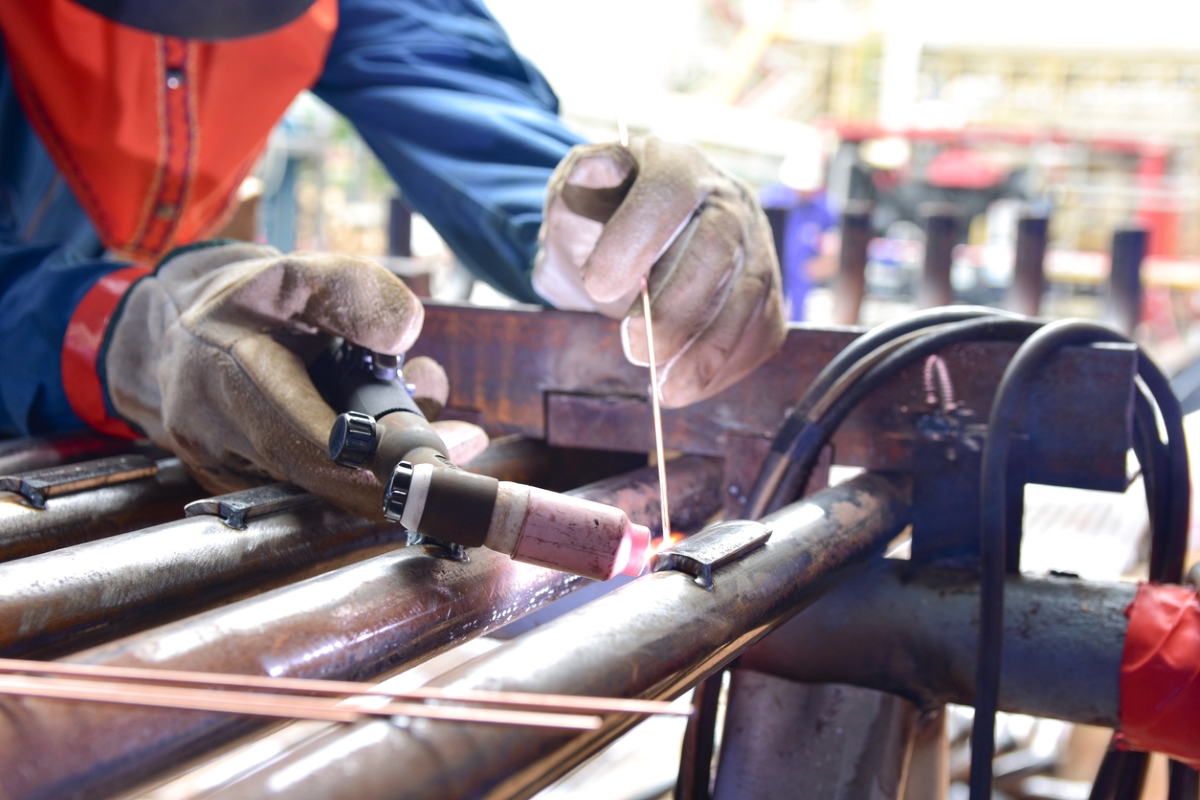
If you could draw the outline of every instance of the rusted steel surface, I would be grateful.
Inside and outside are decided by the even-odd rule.
[[[364,520],[322,502],[251,520],[244,531],[231,529],[214,516],[197,516],[55,550],[0,564],[0,653],[7,655],[50,655],[76,650],[155,624],[185,615],[351,552],[389,542],[403,542],[407,534],[398,526]],[[97,518],[90,516],[108,500],[141,499],[138,489],[118,486],[50,499],[50,508],[44,512],[13,504],[0,505],[0,530],[16,547],[40,545],[43,551],[74,536],[113,530],[123,517]],[[539,445],[510,440],[486,451],[468,468],[506,480],[515,475],[554,481],[553,471],[590,475],[628,457],[600,453],[596,463],[572,463],[577,456]],[[182,502],[168,507],[166,517],[180,517]],[[523,457],[544,458],[544,463],[525,464]]]
[[[841,240],[838,270],[834,285],[833,323],[841,325],[853,325],[858,323],[860,310],[866,287],[865,270],[868,260],[868,247],[871,237],[871,225],[872,205],[869,201],[850,200],[842,213]]]
[[[743,655],[741,666],[803,682],[837,681],[890,692],[909,698],[925,709],[949,702],[972,705],[978,629],[979,576],[964,571],[914,568],[910,562],[884,560],[844,584]],[[1137,588],[1133,583],[1098,583],[1063,577],[1010,576],[1006,581],[1005,626],[999,706],[1002,710],[1107,727],[1118,726],[1120,667],[1128,621],[1124,614]]]
[[[424,331],[413,352],[432,356],[445,366],[451,382],[451,412],[482,415],[492,430],[546,440],[554,445],[648,452],[654,445],[645,371],[627,363],[622,355],[618,323],[598,315],[548,310],[466,308],[428,303]],[[1036,437],[1032,456],[1039,473],[1033,482],[1101,489],[1125,488],[1132,399],[1133,353],[1110,348],[1065,349],[1048,362],[1032,391],[1056,398],[1046,413],[1068,435]],[[820,368],[859,334],[858,330],[793,326],[781,351],[746,379],[714,397],[684,409],[663,411],[665,448],[703,455],[723,455],[729,436],[770,437]],[[835,463],[884,471],[905,471],[912,467],[912,420],[935,409],[927,403],[923,364],[916,364],[896,375],[846,419],[834,438]],[[957,400],[975,411],[977,420],[985,423],[996,384],[1017,345],[995,342],[955,345],[943,353]]]
[[[120,454],[132,451],[139,446],[138,442],[87,432],[81,432],[44,437],[30,437],[0,442],[0,475],[7,475],[57,466],[62,464]]]
[[[516,562],[484,549],[470,550],[468,563],[448,559],[429,546],[404,548],[71,656],[68,660],[87,663],[361,680],[414,664],[470,638],[491,631],[588,583],[576,576]],[[222,715],[76,704],[63,701],[7,699],[0,702],[0,797],[100,796],[131,786],[156,773],[257,728],[261,722]],[[632,473],[627,482],[612,480],[574,492],[589,499],[616,503],[640,523],[657,510],[657,489],[651,468]],[[682,505],[706,502],[717,509],[721,467],[706,458],[678,459],[669,474],[672,496]]]
[[[820,493],[765,518],[775,532],[765,545],[715,572],[715,589],[706,591],[681,572],[653,573],[433,681],[436,685],[664,699],[677,696],[835,585],[847,568],[874,553],[906,523],[905,487],[901,482],[870,473]],[[528,797],[628,730],[633,723],[609,717],[600,731],[571,738],[523,728],[489,732],[484,726],[428,724],[356,724],[311,740],[263,769],[214,793],[219,797],[323,797],[333,795],[372,798]]]
[[[918,718],[918,708],[909,701],[895,695],[839,684],[802,684],[746,669],[733,669],[731,675],[725,722],[713,796],[717,800],[880,800],[901,797],[912,742]]]
[[[0,561],[8,561],[165,522],[180,517],[185,503],[203,495],[203,490],[191,480],[177,459],[159,461],[157,473],[152,476],[90,490],[47,498],[45,509],[32,508],[16,494],[0,492]]]
[[[406,534],[397,526],[369,521],[321,502],[307,507],[250,520],[245,530],[232,529],[213,516],[193,517],[0,564],[0,653],[6,656],[61,652],[119,636],[135,627],[191,613],[272,576],[287,573],[350,550],[388,540],[403,541]]]

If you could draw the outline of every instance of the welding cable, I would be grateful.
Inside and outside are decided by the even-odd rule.
[[[1010,441],[1016,422],[1014,413],[1027,381],[1048,357],[1063,346],[1107,342],[1128,342],[1127,338],[1097,323],[1071,320],[1047,324],[1020,347],[1006,369],[993,402],[982,459],[980,536],[981,560],[980,632],[978,646],[969,797],[979,800],[990,797],[1003,625],[1004,572],[1019,561],[1019,536],[1016,553],[1007,553],[1006,519],[1007,465]],[[1148,502],[1152,525],[1152,581],[1178,580],[1182,573],[1183,555],[1176,552],[1186,547],[1189,500],[1186,444],[1183,437],[1181,409],[1160,369],[1139,349],[1138,374],[1148,393],[1135,398],[1135,440],[1147,479]],[[1161,415],[1168,439],[1164,445],[1158,430],[1157,415]],[[1105,772],[1126,772],[1113,761]],[[1150,398],[1159,409],[1154,416]]]
[[[872,355],[899,339],[907,341],[929,328],[985,317],[1019,318],[1019,316],[992,308],[965,305],[943,307],[920,312],[875,328],[854,340],[837,354],[815,377],[801,398],[784,419],[748,497],[746,518],[757,519],[767,512],[766,505],[774,494],[791,460],[791,454],[804,434],[804,429],[812,420],[814,407],[821,402],[844,376],[855,371],[856,365],[871,359]]]
[[[807,422],[788,453],[788,463],[774,492],[764,505],[772,510],[790,502],[797,489],[806,483],[822,449],[848,414],[881,385],[904,368],[922,360],[953,344],[971,341],[1023,341],[1043,325],[1041,321],[1013,316],[992,315],[942,326],[900,346],[873,366],[834,400],[819,419]]]

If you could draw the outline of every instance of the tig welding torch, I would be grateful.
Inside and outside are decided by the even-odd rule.
[[[370,469],[385,487],[382,498],[383,516],[413,532],[444,542],[469,547],[483,546],[518,560],[605,581],[619,574],[639,575],[649,555],[650,529],[631,522],[623,511],[604,504],[464,471],[449,461],[447,449],[403,383],[400,358],[342,345],[313,367],[316,385],[327,387],[326,398],[334,408],[351,409],[337,418],[329,436],[329,456],[336,464],[353,469]]]

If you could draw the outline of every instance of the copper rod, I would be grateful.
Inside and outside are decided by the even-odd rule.
[[[562,713],[567,712],[689,715],[690,708],[671,707],[667,702],[630,699],[471,690],[451,690],[428,687],[419,687],[400,691],[348,681],[325,680],[84,664],[0,658],[0,672],[27,672],[97,679],[187,684],[209,687],[227,687],[336,695],[389,697],[419,700],[438,700],[522,708]]]
[[[65,678],[64,677],[0,676],[0,694],[15,695],[250,715],[353,723],[364,716],[404,716],[449,721],[514,725],[593,731],[601,725],[600,717],[501,709],[484,709],[449,706],[431,706],[419,703],[389,703],[375,707],[350,706],[321,699],[239,691],[196,689],[147,685],[139,685],[133,691],[130,684]]]

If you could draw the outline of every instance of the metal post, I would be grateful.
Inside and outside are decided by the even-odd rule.
[[[1132,334],[1140,321],[1142,301],[1141,268],[1147,245],[1147,231],[1140,228],[1125,228],[1114,231],[1112,242],[1111,269],[1108,287],[1108,307],[1107,314],[1109,321],[1125,334]]]
[[[902,793],[918,715],[916,705],[896,695],[840,684],[801,684],[747,669],[732,670],[721,752],[714,795],[715,800],[770,800],[785,797],[795,800],[848,800],[898,798]]]
[[[924,262],[918,294],[918,304],[922,309],[952,304],[953,300],[953,291],[951,283],[951,270],[953,258],[953,249],[957,241],[961,209],[957,204],[940,202],[925,202],[918,207],[918,215],[923,219],[926,236]]]
[[[853,200],[848,202],[842,216],[839,268],[835,282],[835,291],[833,317],[833,324],[851,325],[858,324],[861,304],[865,293],[865,269],[868,257],[868,247],[871,237],[871,221],[872,205],[869,201]]]
[[[390,255],[408,257],[412,256],[411,240],[412,236],[412,220],[413,212],[410,206],[400,197],[394,197],[390,199],[389,208],[390,213],[388,230],[389,238],[388,243]]]
[[[1048,233],[1048,218],[1041,216],[1023,216],[1018,220],[1013,277],[1013,281],[1008,294],[1007,305],[1010,310],[1030,316],[1038,316],[1045,286],[1044,265]]]

